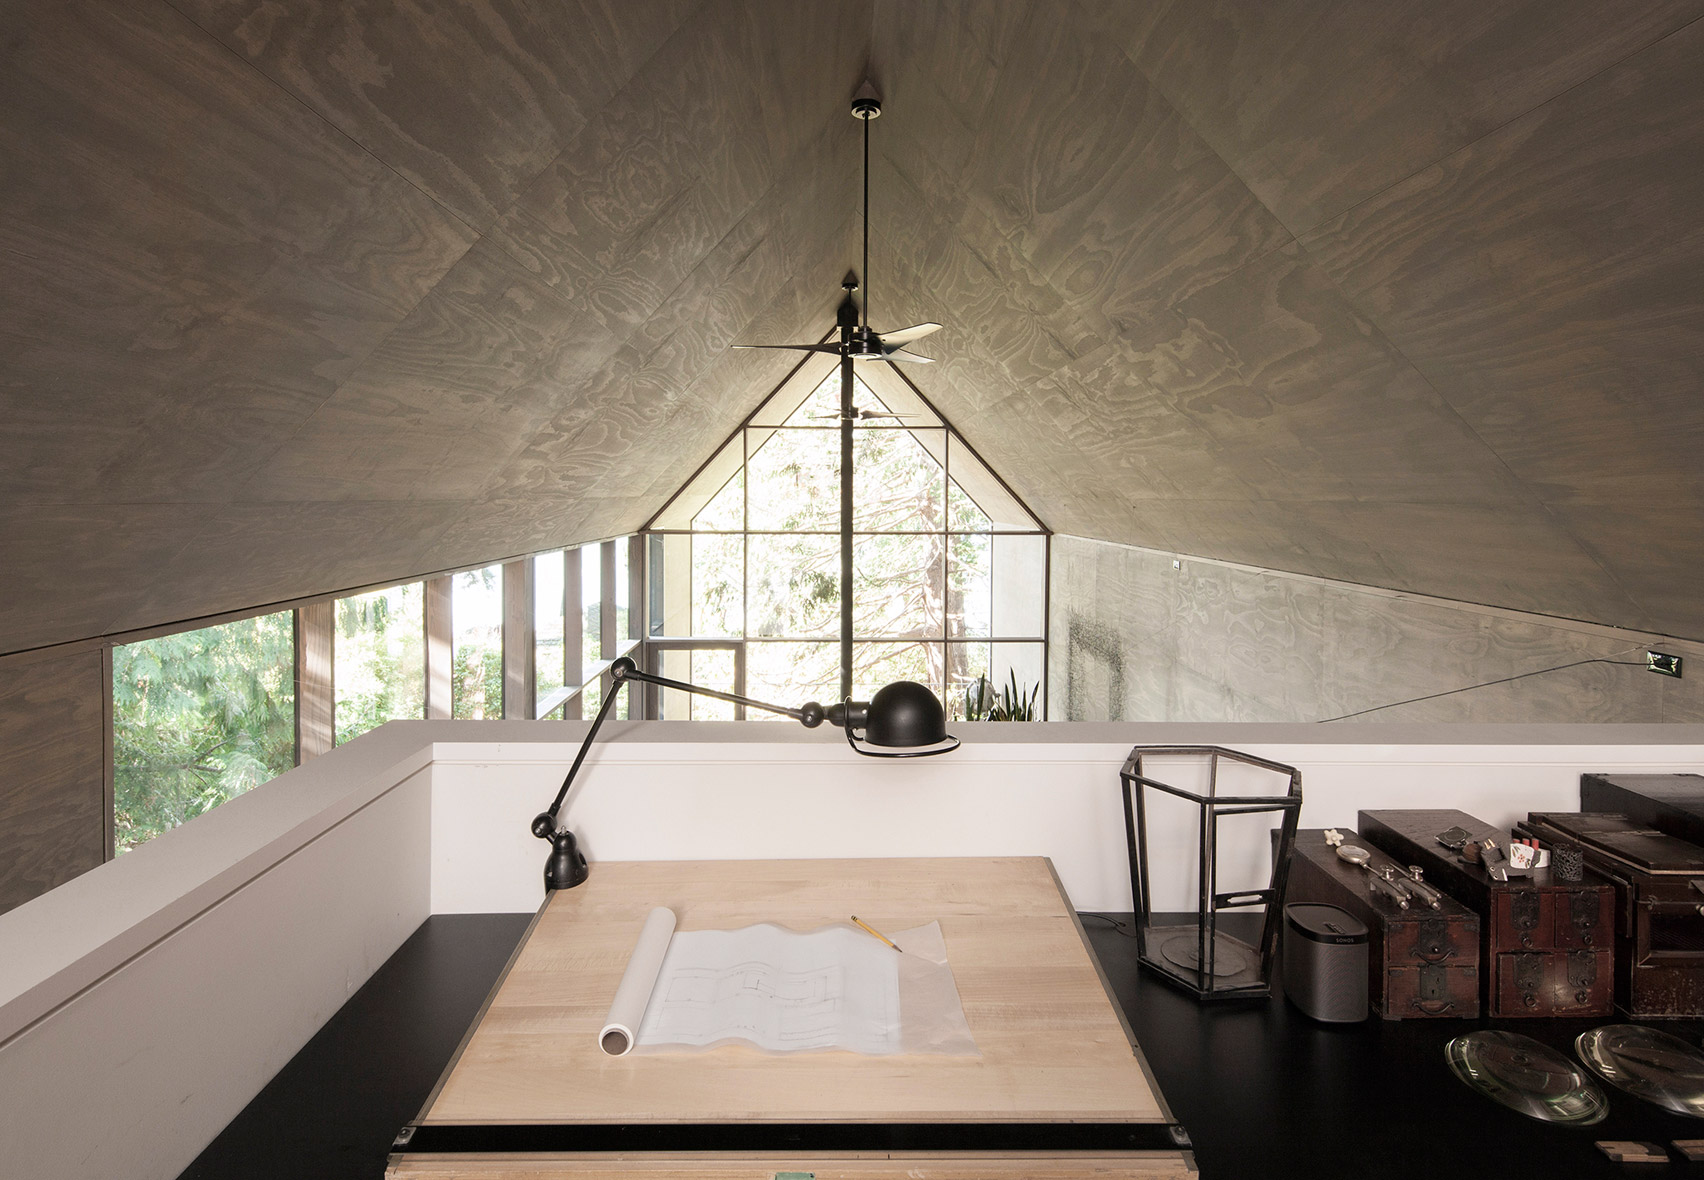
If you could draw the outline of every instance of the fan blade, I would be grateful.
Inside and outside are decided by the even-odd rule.
[[[889,332],[880,333],[879,337],[886,349],[891,352],[900,346],[917,341],[942,329],[941,324],[929,322]]]
[[[839,355],[841,351],[840,344],[825,344],[812,345],[796,344],[771,345],[757,344],[735,344],[730,347],[738,349],[771,349],[826,353],[834,355]]]
[[[900,361],[914,363],[933,363],[933,358],[899,349],[885,355],[884,359],[891,361]]]

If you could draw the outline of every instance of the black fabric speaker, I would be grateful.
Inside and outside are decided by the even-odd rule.
[[[1295,903],[1285,906],[1284,983],[1287,996],[1303,1013],[1323,1022],[1356,1022],[1368,1018],[1369,934],[1367,926],[1345,910],[1327,904]]]

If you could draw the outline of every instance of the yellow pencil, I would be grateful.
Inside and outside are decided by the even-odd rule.
[[[861,920],[854,914],[850,920],[884,943],[891,947],[899,953],[903,953],[902,949],[881,933]]]

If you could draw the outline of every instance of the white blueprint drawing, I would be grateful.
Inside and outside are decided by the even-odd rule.
[[[806,934],[764,924],[733,930],[674,932],[637,1034],[637,1047],[706,1046],[736,1038],[775,1052],[840,1049],[869,1054],[901,1052],[898,952],[851,927],[829,927]]]

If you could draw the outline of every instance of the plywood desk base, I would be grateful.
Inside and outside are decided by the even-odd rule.
[[[1185,1138],[1166,1109],[1111,997],[1049,863],[1042,858],[599,863],[586,885],[551,896],[413,1129],[404,1131],[387,1173],[394,1180],[415,1178],[690,1177],[719,1180],[801,1173],[852,1180],[957,1180],[973,1176],[1118,1177],[1186,1176],[1194,1170]],[[609,1057],[597,1049],[597,1033],[645,916],[655,904],[674,908],[681,930],[728,928],[766,921],[805,931],[858,914],[883,930],[939,921],[978,1057],[828,1053],[773,1055],[739,1044],[699,1052]]]

